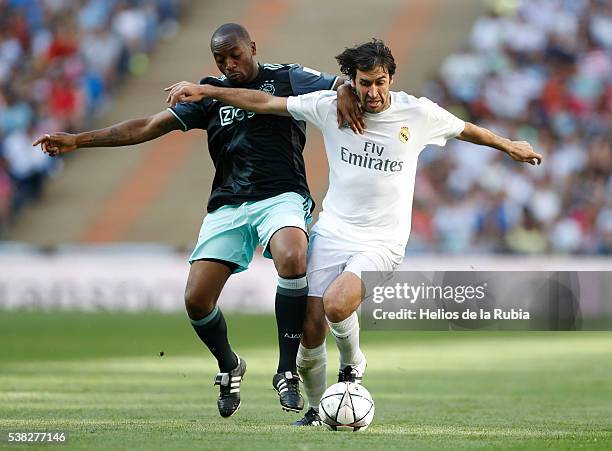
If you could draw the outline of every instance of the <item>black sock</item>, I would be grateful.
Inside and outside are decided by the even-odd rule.
[[[225,320],[222,313],[216,305],[212,312],[200,320],[196,320],[190,319],[192,325],[197,334],[217,360],[220,372],[228,372],[234,369],[238,364],[237,358],[232,350],[227,337],[227,328]]]
[[[307,295],[308,291],[306,275],[301,275],[294,278],[279,278],[275,303],[275,311],[277,324],[279,348],[279,360],[277,372],[282,373],[287,371],[296,372],[296,359],[302,333],[304,318],[306,310]]]

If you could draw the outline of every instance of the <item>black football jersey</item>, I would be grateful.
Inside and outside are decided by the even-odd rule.
[[[213,99],[208,98],[196,103],[180,103],[168,110],[175,115],[184,130],[202,129],[207,131],[208,147],[216,171],[207,208],[211,212],[224,205],[232,205],[269,198],[285,192],[295,192],[310,198],[303,157],[306,123],[289,117],[257,114],[228,105]],[[259,68],[258,77],[251,83],[239,86],[240,88],[257,89],[281,97],[293,96],[320,90],[333,89],[337,77],[293,64],[261,64]],[[199,84],[212,84],[223,87],[234,87],[226,77],[205,77]]]

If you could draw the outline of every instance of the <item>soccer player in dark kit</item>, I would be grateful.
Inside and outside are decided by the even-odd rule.
[[[213,383],[220,386],[218,409],[222,417],[232,416],[240,406],[240,386],[246,370],[246,361],[233,352],[229,342],[225,319],[217,304],[218,297],[231,274],[246,270],[259,243],[263,246],[265,256],[273,259],[278,275],[275,309],[278,330],[279,360],[272,382],[284,410],[300,412],[304,404],[299,388],[299,378],[296,368],[296,357],[301,338],[308,290],[306,275],[307,228],[313,203],[308,189],[302,152],[305,144],[305,121],[271,115],[257,115],[211,99],[200,102],[180,104],[147,118],[129,120],[103,129],[76,134],[58,133],[45,135],[35,140],[34,145],[42,144],[43,151],[52,156],[86,147],[108,147],[130,145],[152,140],[174,130],[202,129],[207,131],[208,146],[216,171],[205,217],[199,235],[198,241],[189,259],[191,265],[185,293],[185,305],[193,328],[218,362],[219,371]],[[199,83],[227,87],[239,87],[264,91],[279,96],[299,95],[325,89],[336,89],[344,83],[343,79],[294,64],[260,64],[255,60],[256,46],[242,25],[223,24],[213,34],[210,45],[216,64],[223,76],[205,78]],[[358,104],[347,83],[340,91],[339,122],[345,120],[355,130],[362,130],[363,124]]]

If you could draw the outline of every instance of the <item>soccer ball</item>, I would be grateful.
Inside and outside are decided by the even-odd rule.
[[[366,388],[361,385],[350,382],[339,382],[329,387],[324,393],[320,402],[319,409],[319,415],[323,423],[330,429],[336,431],[356,431],[365,430],[373,420],[375,408],[374,403],[370,394]]]

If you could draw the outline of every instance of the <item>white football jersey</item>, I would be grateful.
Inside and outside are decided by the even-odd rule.
[[[295,119],[308,121],[322,130],[329,166],[329,188],[323,202],[319,219],[313,230],[320,235],[337,237],[355,244],[370,247],[379,245],[387,248],[397,256],[403,257],[411,226],[411,214],[418,155],[428,143],[443,146],[448,139],[455,137],[463,131],[466,123],[426,98],[416,98],[403,92],[391,92],[391,103],[389,108],[377,114],[365,113],[366,129],[363,135],[356,134],[349,128],[339,129],[337,124],[335,91],[320,91],[288,98],[287,109]]]

